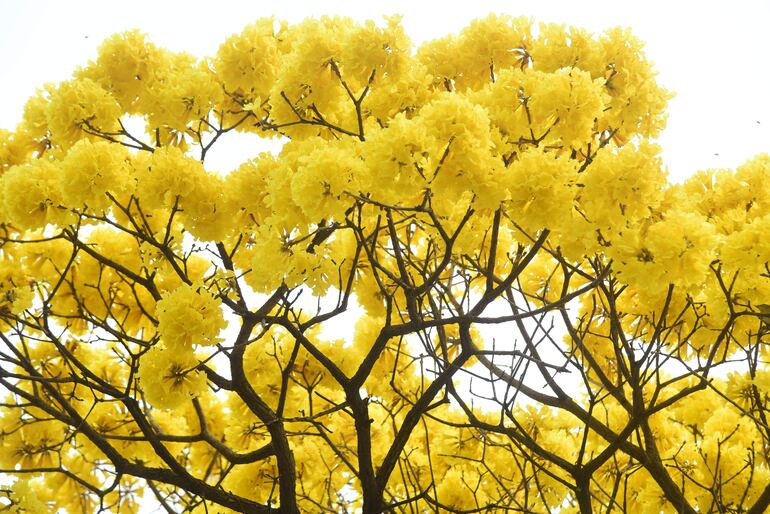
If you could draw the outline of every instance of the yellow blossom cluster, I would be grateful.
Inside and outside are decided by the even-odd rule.
[[[164,409],[172,409],[179,406],[190,399],[199,396],[207,387],[205,374],[196,369],[199,362],[190,350],[156,346],[147,352],[142,358],[140,362],[138,377],[140,385],[147,401],[152,405]]]
[[[17,266],[4,267],[0,268],[0,309],[14,315],[20,314],[31,306],[34,298],[34,279],[26,274]]]
[[[183,284],[162,298],[156,305],[156,314],[158,322],[158,334],[165,345],[172,350],[190,348],[194,345],[213,345],[220,341],[219,334],[227,325],[222,314],[221,303],[201,286]]]

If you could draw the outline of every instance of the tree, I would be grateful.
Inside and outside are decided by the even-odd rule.
[[[63,83],[47,85],[28,101],[21,124],[0,136],[1,324],[0,468],[6,477],[2,510],[10,512],[137,512],[143,503],[169,513],[354,512],[678,512],[763,513],[770,504],[767,314],[770,303],[770,157],[762,154],[734,171],[700,171],[682,184],[668,183],[654,138],[663,127],[669,93],[660,87],[637,39],[617,28],[597,37],[582,30],[493,15],[453,35],[413,49],[397,18],[361,25],[340,17],[286,24],[263,19],[225,41],[214,56],[203,60],[158,48],[137,31],[115,35],[103,43],[96,58]],[[283,140],[280,152],[260,154],[228,173],[207,169],[206,155],[219,140],[235,132]]]

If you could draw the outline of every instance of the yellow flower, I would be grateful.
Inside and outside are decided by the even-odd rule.
[[[45,111],[46,118],[52,141],[63,148],[68,148],[81,138],[88,137],[87,133],[95,131],[105,133],[115,132],[118,127],[118,120],[122,111],[115,99],[97,83],[87,78],[81,78],[62,83],[50,93],[50,101]]]
[[[124,147],[104,141],[93,143],[87,140],[81,140],[71,148],[62,162],[61,181],[62,196],[65,203],[75,209],[81,209],[86,208],[97,211],[109,208],[113,204],[106,193],[116,196],[124,192],[129,181],[128,154]]]
[[[65,224],[71,220],[67,211],[62,205],[63,201],[61,187],[58,177],[60,170],[55,162],[42,159],[36,159],[30,163],[12,167],[9,171],[0,178],[0,197],[2,214],[6,221],[25,229],[43,228],[48,224]]]
[[[344,222],[345,212],[353,203],[352,195],[359,193],[364,172],[364,164],[356,154],[356,148],[346,142],[346,144],[326,143],[299,160],[299,166],[293,176],[291,183],[292,198],[309,219]]]
[[[156,309],[156,316],[158,320],[158,332],[165,344],[172,349],[180,349],[190,348],[194,345],[213,345],[220,341],[219,334],[228,325],[223,316],[221,302],[215,298],[199,284],[188,285],[183,284],[157,302]]]
[[[206,374],[196,369],[199,362],[189,348],[167,348],[161,345],[157,345],[141,357],[137,378],[145,398],[151,405],[163,409],[173,409],[198,396],[206,390],[207,382]]]
[[[162,54],[161,50],[147,40],[147,36],[136,30],[132,30],[113,35],[105,40],[99,47],[97,60],[81,70],[80,74],[97,82],[114,96],[127,113],[135,113],[138,100],[145,94],[147,85],[152,79],[157,66],[161,64]]]
[[[285,24],[280,24],[272,18],[263,18],[247,26],[238,34],[232,35],[219,46],[216,56],[211,62],[219,79],[227,92],[242,101],[252,102],[252,108],[247,108],[244,104],[244,110],[253,110],[259,114],[260,101],[269,95],[269,91],[279,72],[279,62],[282,52]]]
[[[506,202],[506,207],[512,219],[524,227],[532,235],[545,228],[558,229],[573,216],[573,206],[575,194],[574,182],[577,177],[577,169],[574,161],[562,156],[534,149],[521,154],[518,160],[511,164],[503,181],[509,192],[509,198]]]
[[[156,128],[164,128],[174,132],[183,133],[191,122],[205,118],[214,107],[222,102],[222,90],[204,61],[198,62],[191,54],[162,51],[157,64],[138,102],[137,110],[147,116],[149,130],[153,133]],[[206,130],[206,125],[201,125],[202,130]]]
[[[51,510],[51,506],[40,499],[42,480],[38,478],[23,478],[16,481],[11,487],[11,504],[8,510],[2,509],[10,514],[48,514]]]

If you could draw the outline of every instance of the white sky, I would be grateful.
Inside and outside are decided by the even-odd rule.
[[[678,95],[670,104],[668,127],[660,139],[672,179],[680,179],[701,168],[734,167],[759,152],[770,151],[770,68],[767,55],[770,48],[770,1],[731,1],[653,0],[645,2],[560,0],[556,1],[517,0],[431,1],[287,1],[282,2],[213,0],[195,1],[134,0],[119,2],[102,1],[0,0],[3,25],[0,35],[0,127],[10,129],[19,121],[25,100],[44,82],[66,80],[75,68],[95,56],[98,44],[111,33],[137,27],[150,35],[151,40],[172,50],[185,50],[200,56],[213,54],[223,39],[259,17],[274,15],[291,22],[323,14],[346,14],[358,19],[380,19],[383,14],[404,14],[403,24],[415,43],[458,31],[471,19],[493,12],[532,16],[538,20],[573,24],[597,32],[616,25],[629,27],[646,43],[647,56],[658,66],[660,83]]]

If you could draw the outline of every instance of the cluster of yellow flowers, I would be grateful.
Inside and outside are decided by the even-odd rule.
[[[143,356],[139,367],[138,378],[142,389],[148,402],[154,406],[165,409],[172,409],[198,396],[206,390],[207,383],[205,374],[196,370],[199,362],[191,351],[160,346],[155,346]]]
[[[35,283],[31,278],[25,274],[23,270],[16,266],[3,266],[0,270],[0,309],[8,313],[15,315],[19,314],[32,306],[34,296],[34,292],[31,286]]]
[[[141,357],[138,374],[139,382],[148,402],[160,408],[171,409],[177,407],[192,398],[200,396],[207,388],[207,379],[203,372],[197,370],[199,362],[194,353],[195,347],[214,345],[222,340],[218,336],[228,326],[223,316],[221,303],[204,289],[203,284],[182,284],[156,303],[155,313],[158,324],[158,333],[160,341]]]
[[[218,342],[220,332],[227,326],[222,314],[221,303],[204,289],[202,284],[197,286],[193,285],[182,285],[167,295],[156,304],[156,315],[158,322],[158,332],[164,344],[173,350],[180,350],[197,344],[202,345],[212,345]]]

